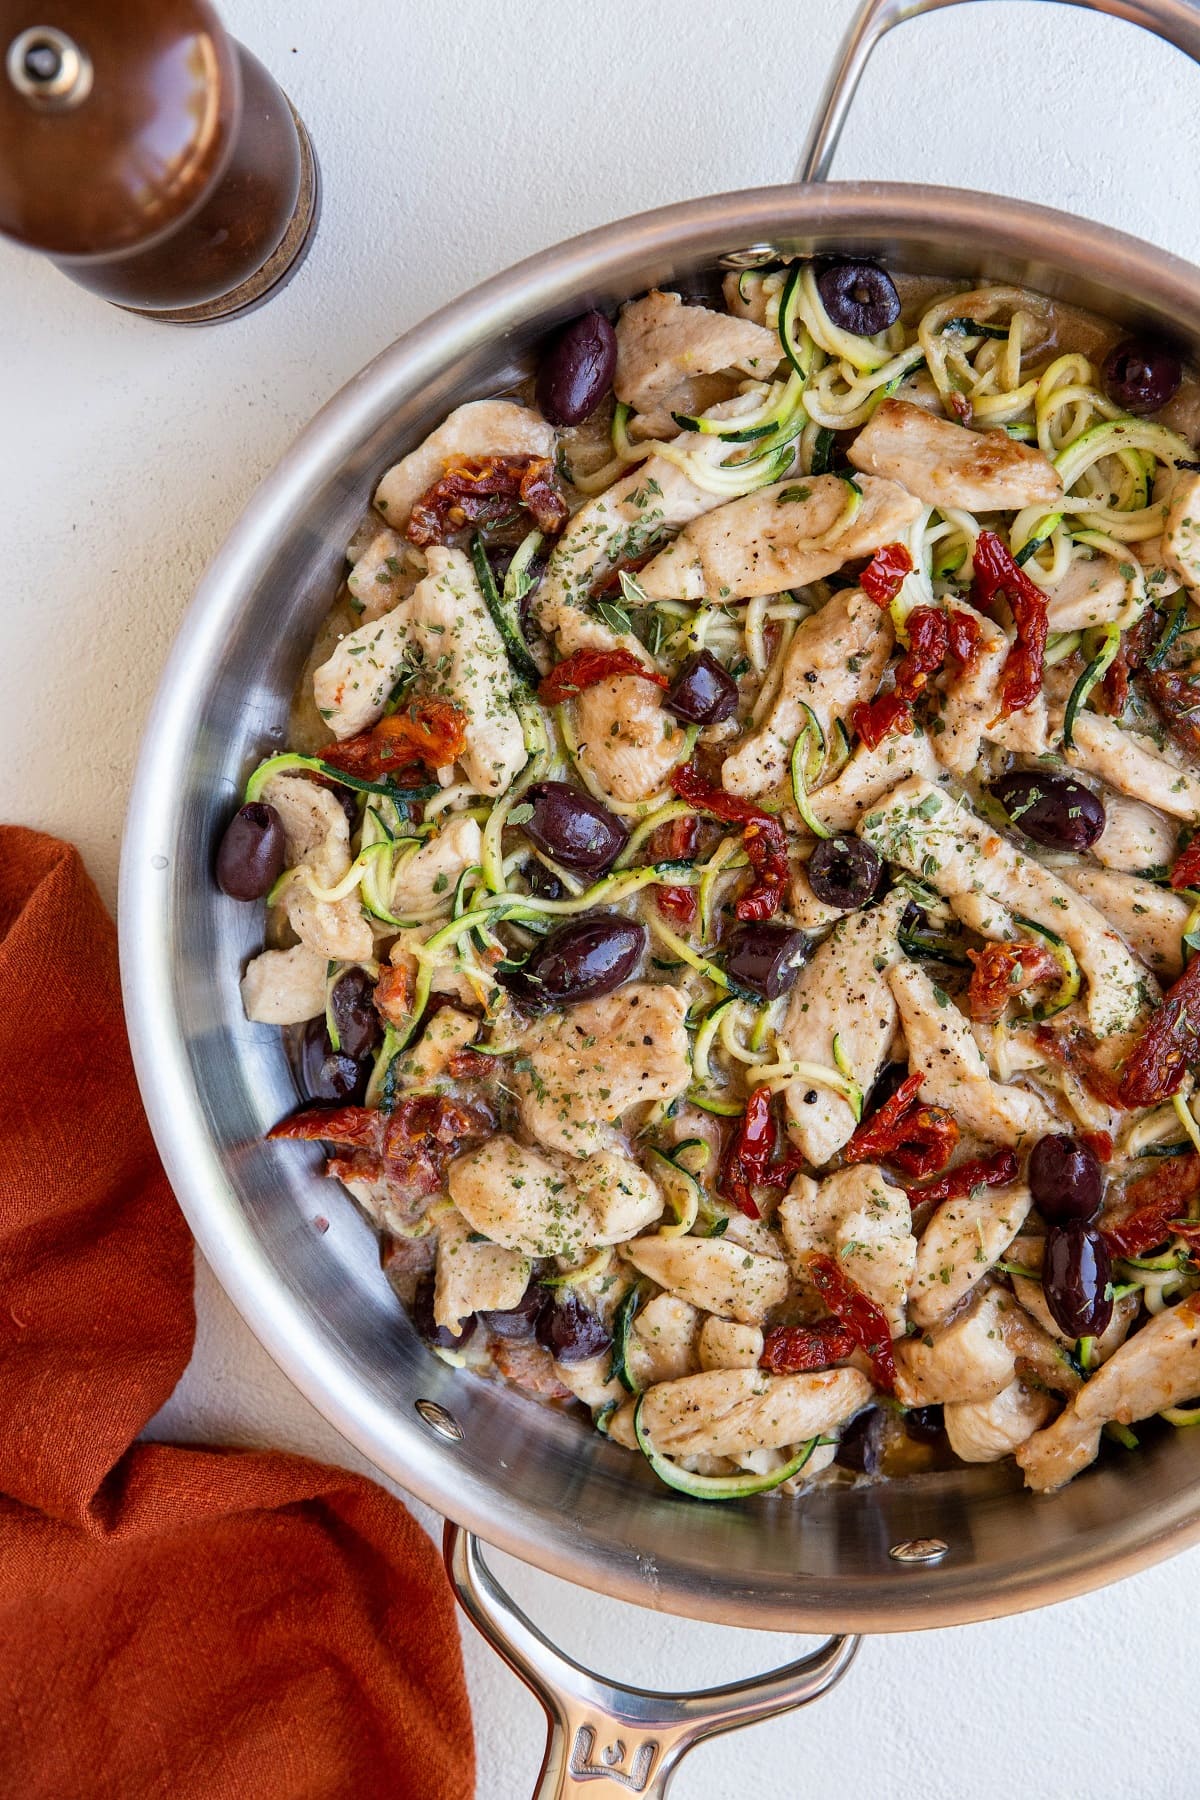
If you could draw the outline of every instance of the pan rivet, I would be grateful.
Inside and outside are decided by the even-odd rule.
[[[929,1564],[939,1562],[948,1552],[949,1546],[946,1541],[935,1538],[921,1538],[912,1540],[903,1540],[891,1546],[888,1553],[891,1559],[906,1564]]]
[[[768,243],[758,243],[722,256],[717,260],[720,267],[733,270],[746,270],[759,268],[781,260],[781,256],[777,247]]]
[[[419,1415],[432,1431],[447,1441],[456,1442],[462,1441],[464,1437],[463,1429],[452,1415],[440,1404],[428,1399],[422,1398],[415,1401],[415,1408]]]

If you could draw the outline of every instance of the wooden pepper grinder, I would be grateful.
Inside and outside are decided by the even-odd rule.
[[[262,64],[227,34],[206,0],[0,0],[0,232],[46,255],[71,279],[117,305],[166,323],[207,324],[242,314],[280,291],[304,259],[318,221],[320,192],[318,167],[305,127]]]

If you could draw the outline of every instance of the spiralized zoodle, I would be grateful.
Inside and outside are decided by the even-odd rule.
[[[587,314],[547,345],[532,390],[464,405],[384,475],[298,698],[290,749],[256,768],[217,858],[226,893],[267,900],[267,945],[242,976],[248,1018],[286,1028],[306,1104],[270,1136],[312,1142],[380,1231],[386,1272],[437,1355],[559,1403],[576,1403],[674,1489],[708,1500],[1014,1455],[1033,1489],[1056,1489],[1146,1418],[1184,1429],[1200,1419],[1200,1130],[1191,1087],[1200,1058],[1200,712],[1200,386],[1171,352],[1021,287],[941,284],[835,256],[730,275],[704,305],[654,291],[609,320]]]

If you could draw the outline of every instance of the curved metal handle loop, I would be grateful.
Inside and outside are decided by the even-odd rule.
[[[813,122],[794,179],[799,182],[818,182],[828,179],[830,166],[855,93],[872,53],[881,38],[895,26],[917,16],[961,4],[964,0],[864,0],[848,31],[815,112]],[[1131,22],[1172,44],[1200,64],[1200,13],[1194,0],[1058,0],[1063,3]]]
[[[539,1699],[547,1714],[551,1731],[534,1800],[554,1800],[583,1789],[590,1800],[603,1800],[604,1795],[662,1796],[679,1761],[693,1745],[709,1737],[791,1710],[819,1697],[846,1672],[861,1642],[857,1637],[834,1637],[808,1656],[766,1675],[679,1696],[617,1685],[589,1671],[555,1647],[525,1615],[485,1565],[477,1538],[447,1521],[443,1549],[447,1570],[459,1601],[470,1620]]]

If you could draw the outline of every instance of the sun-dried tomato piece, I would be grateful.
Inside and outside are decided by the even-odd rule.
[[[1011,1150],[1002,1150],[985,1158],[968,1161],[948,1171],[933,1182],[907,1190],[910,1203],[928,1202],[939,1203],[965,1196],[978,1187],[1002,1186],[1015,1180],[1018,1172],[1018,1159]]]
[[[557,704],[575,697],[585,690],[613,677],[634,676],[644,679],[663,689],[669,687],[669,678],[646,665],[632,652],[624,649],[608,650],[581,649],[574,652],[554,667],[542,680],[538,689],[538,697],[545,705]]]
[[[656,901],[659,911],[665,916],[683,925],[691,924],[697,916],[698,905],[696,891],[690,886],[659,887],[656,891]]]
[[[1079,1028],[1054,1029],[1047,1025],[1038,1025],[1034,1032],[1035,1042],[1046,1057],[1068,1070],[1092,1096],[1111,1108],[1118,1109],[1123,1106],[1117,1079],[1095,1061],[1095,1041]]]
[[[1195,886],[1200,882],[1200,835],[1196,836],[1179,855],[1170,873],[1169,884],[1172,889],[1179,890]]]
[[[1174,670],[1155,670],[1146,675],[1144,684],[1171,737],[1192,756],[1200,755],[1200,680]]]
[[[376,1010],[385,1023],[395,1026],[404,1025],[411,1009],[413,990],[412,980],[407,968],[395,965],[384,965],[380,970],[375,986],[373,998]]]
[[[895,1092],[868,1120],[858,1126],[842,1153],[846,1162],[889,1161],[906,1173],[916,1176],[934,1173],[945,1166],[958,1141],[958,1126],[952,1115],[942,1108],[920,1103],[917,1098],[923,1077],[919,1071],[909,1075]]]
[[[677,818],[655,828],[647,840],[647,855],[650,862],[687,860],[695,855],[699,836],[699,821],[694,815]]]
[[[908,547],[895,541],[878,549],[859,577],[859,586],[881,608],[888,606],[899,592],[905,578],[914,568]]]
[[[942,666],[947,652],[949,631],[946,614],[937,608],[916,607],[905,620],[910,645],[896,668],[894,691],[868,703],[861,703],[852,710],[852,725],[870,749],[892,733],[909,734],[915,726],[911,703],[923,693],[931,676]]]
[[[467,1046],[452,1051],[447,1062],[447,1070],[451,1077],[462,1080],[486,1078],[496,1072],[496,1059]]]
[[[890,1394],[895,1392],[896,1375],[890,1327],[882,1309],[848,1279],[841,1266],[833,1257],[821,1252],[806,1255],[805,1262],[809,1274],[826,1306],[854,1335],[857,1346],[864,1350],[871,1362],[877,1387]]]
[[[277,1124],[267,1135],[270,1140],[300,1140],[330,1142],[355,1153],[348,1159],[331,1158],[326,1172],[337,1176],[386,1180],[407,1196],[436,1193],[442,1187],[445,1168],[463,1141],[488,1135],[495,1129],[495,1119],[487,1107],[458,1102],[442,1094],[420,1094],[404,1097],[391,1112],[360,1106],[306,1108]]]
[[[1097,1131],[1078,1133],[1079,1141],[1092,1152],[1098,1161],[1104,1164],[1111,1162],[1114,1150],[1113,1138],[1107,1131]]]
[[[412,700],[364,732],[321,751],[321,759],[332,767],[366,780],[379,780],[417,762],[428,769],[451,765],[465,749],[467,716],[463,708],[452,701],[431,696]]]
[[[947,612],[948,654],[963,668],[968,667],[976,655],[982,639],[982,629],[979,619],[955,607]]]
[[[351,1148],[381,1150],[388,1116],[377,1109],[352,1105],[339,1107],[311,1107],[303,1109],[279,1122],[266,1133],[268,1140],[324,1141]]]
[[[675,769],[671,777],[673,790],[688,803],[724,822],[740,824],[743,828],[743,843],[756,879],[753,885],[735,904],[735,915],[740,920],[758,921],[771,917],[779,909],[791,878],[786,835],[780,821],[772,815],[706,781],[694,763],[690,762]]]
[[[821,1371],[845,1360],[859,1346],[858,1336],[847,1324],[832,1316],[810,1325],[788,1325],[775,1327],[766,1334],[759,1366],[770,1373],[783,1375]]]
[[[974,573],[973,598],[978,609],[986,612],[999,594],[1007,601],[1016,629],[1016,639],[1009,652],[1001,683],[1002,715],[1006,717],[1031,705],[1041,691],[1048,626],[1047,596],[1018,565],[993,531],[980,531],[973,556]]]
[[[753,1090],[723,1155],[717,1179],[717,1191],[750,1219],[761,1216],[752,1192],[754,1186],[787,1187],[799,1169],[801,1160],[797,1152],[785,1147],[781,1155],[781,1133],[773,1105],[770,1087],[765,1084]]]
[[[1163,1160],[1128,1186],[1125,1193],[1125,1206],[1117,1217],[1105,1216],[1101,1222],[1101,1231],[1110,1249],[1116,1254],[1129,1257],[1142,1255],[1162,1242],[1170,1235],[1169,1223],[1186,1216],[1189,1206],[1200,1193],[1200,1156],[1190,1154]]]
[[[468,525],[495,526],[521,508],[529,513],[538,529],[550,534],[559,531],[566,522],[568,507],[551,460],[530,455],[455,457],[448,460],[442,476],[414,503],[406,529],[408,540],[421,547],[442,542]]]
[[[852,707],[851,720],[853,730],[868,748],[873,749],[891,734],[908,735],[914,730],[915,720],[910,704],[901,696],[893,692],[881,696],[870,702],[861,702]]]
[[[1119,1086],[1119,1105],[1131,1110],[1156,1104],[1176,1094],[1184,1079],[1189,1065],[1200,1056],[1200,955],[1190,962],[1156,1008],[1122,1070]]]
[[[988,943],[981,952],[969,948],[967,954],[974,965],[968,995],[968,1007],[972,1019],[989,1022],[999,1019],[1010,1001],[1019,997],[1025,990],[1062,977],[1062,967],[1052,953],[1045,945],[1024,941]]]

